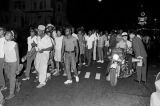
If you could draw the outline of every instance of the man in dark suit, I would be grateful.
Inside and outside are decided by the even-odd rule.
[[[143,43],[140,37],[136,37],[138,36],[134,33],[130,33],[130,35],[129,35],[132,41],[133,49],[134,53],[136,58],[142,58],[143,62],[143,65],[142,66],[137,63],[136,69],[137,73],[137,79],[133,80],[139,83],[141,82],[146,83],[146,77],[147,63],[147,54]]]

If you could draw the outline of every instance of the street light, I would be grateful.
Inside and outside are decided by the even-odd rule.
[[[102,0],[98,0],[98,2],[102,2]]]

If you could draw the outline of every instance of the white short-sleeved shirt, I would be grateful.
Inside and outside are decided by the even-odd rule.
[[[91,36],[89,37],[90,36],[85,36],[85,40],[87,41],[87,45],[88,49],[91,49],[93,45],[93,43],[95,39],[95,38]]]
[[[38,36],[37,48],[39,52],[40,50],[48,48],[52,46],[52,42],[50,37],[47,35],[46,34],[43,38],[39,37]],[[45,51],[42,53],[48,53],[48,55],[50,51]]]
[[[4,49],[5,37],[1,37],[3,38],[0,38],[0,58],[4,58]]]
[[[16,43],[17,42],[11,41],[6,41],[4,45],[4,49],[5,59],[6,62],[16,62],[17,61],[17,57],[15,49]]]
[[[28,51],[30,51],[32,47],[31,43],[32,44],[34,41],[37,45],[37,36],[34,36],[32,39],[31,36],[27,38],[28,47]]]

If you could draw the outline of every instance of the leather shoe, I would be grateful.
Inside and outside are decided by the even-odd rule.
[[[137,79],[134,79],[134,81],[140,84],[142,82],[137,80]]]

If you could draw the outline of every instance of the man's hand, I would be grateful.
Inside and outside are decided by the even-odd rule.
[[[39,53],[43,53],[44,50],[42,48],[39,52]]]
[[[32,47],[36,47],[37,45],[34,41],[31,45]]]

